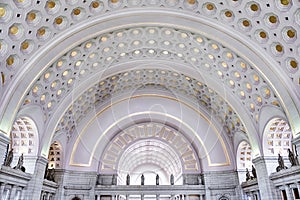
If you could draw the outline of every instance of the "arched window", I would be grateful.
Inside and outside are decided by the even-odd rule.
[[[276,156],[276,158],[279,153],[283,156],[289,155],[287,151],[290,147],[291,150],[292,143],[291,145],[292,133],[290,127],[287,121],[284,120],[279,118],[275,118],[270,121],[266,127],[264,137],[264,152],[265,156]]]
[[[237,168],[239,169],[243,169],[245,170],[246,168],[251,169],[252,165],[252,159],[251,154],[252,152],[251,147],[248,142],[247,142],[244,141],[239,144],[237,155]]]
[[[37,133],[38,135],[37,129],[35,124],[30,118],[26,117],[20,117],[20,118],[16,120],[13,126],[11,134],[12,140],[12,147],[17,155],[21,155],[23,152],[23,155],[37,155],[38,147],[38,138]]]
[[[241,183],[245,181],[246,181],[246,169],[248,169],[250,173],[252,169],[252,151],[251,147],[249,143],[245,141],[243,141],[239,144],[237,152],[237,167],[240,184]]]
[[[60,143],[56,141],[55,141],[51,144],[48,157],[48,168],[50,169],[55,168],[55,169],[63,167],[62,166],[62,148]]]

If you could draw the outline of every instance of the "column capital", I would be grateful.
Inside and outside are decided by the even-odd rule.
[[[48,163],[48,159],[42,156],[38,156],[36,162],[37,163],[44,165],[46,165]]]
[[[0,130],[0,143],[5,143],[6,145],[10,143],[10,140],[9,135],[6,134]]]
[[[297,146],[300,145],[300,134],[299,136],[300,133],[296,134],[298,135],[296,138],[292,139],[292,143]]]
[[[265,163],[265,160],[263,156],[261,156],[254,158],[252,161],[252,163],[256,165],[257,164],[261,163]]]

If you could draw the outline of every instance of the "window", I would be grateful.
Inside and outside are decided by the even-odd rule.
[[[246,169],[248,169],[250,173],[252,170],[252,151],[251,147],[249,143],[245,141],[243,141],[239,144],[237,152],[237,166],[239,179],[240,183],[245,182],[246,180]]]
[[[251,154],[252,152],[251,147],[248,142],[242,141],[244,142],[241,142],[238,148],[237,157],[237,168],[240,169],[244,169],[244,171],[247,167],[250,171],[252,167],[252,161]]]
[[[38,144],[37,129],[34,122],[29,118],[27,117],[21,117],[15,121],[11,134],[12,138],[12,147],[17,155],[21,155],[22,153],[25,155],[35,155],[37,154]]]
[[[56,141],[52,143],[50,147],[49,152],[48,158],[49,164],[48,163],[49,168],[60,168],[61,166],[61,159],[62,161],[61,154],[62,148],[59,142]]]
[[[287,156],[288,154],[287,150],[290,148],[291,150],[291,145],[292,133],[289,124],[285,120],[278,118],[274,118],[276,119],[271,120],[267,126],[265,133],[265,140],[264,145],[265,155],[269,155],[269,156],[281,154],[283,156]]]

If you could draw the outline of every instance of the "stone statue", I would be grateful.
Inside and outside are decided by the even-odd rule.
[[[289,148],[288,150],[288,154],[289,160],[291,164],[291,166],[296,166],[297,164],[294,154]]]
[[[157,173],[156,178],[156,185],[159,185],[159,175]]]
[[[253,164],[252,167],[252,174],[254,179],[257,178],[256,170]]]
[[[276,169],[277,172],[283,169],[284,169],[288,168],[284,166],[284,161],[281,155],[279,153],[278,155],[278,163],[279,165]]]
[[[126,181],[126,185],[130,185],[130,176],[131,175],[127,174]]]
[[[252,180],[251,179],[250,173],[247,167],[246,170],[246,181]]]
[[[172,173],[170,176],[170,184],[173,185],[174,185],[174,175]]]
[[[55,182],[54,175],[55,177],[55,171],[53,167],[52,169],[48,169],[47,171],[47,175],[46,179],[50,181]]]
[[[23,166],[23,154],[22,152],[21,157],[20,155],[17,165],[13,168],[16,169],[21,170]]]
[[[45,169],[44,175],[44,179],[47,179],[48,169],[49,163],[47,163]]]
[[[144,185],[145,179],[144,175],[142,173],[141,180],[141,185]]]
[[[184,175],[183,178],[183,183],[184,185],[188,185],[188,180],[187,175]]]
[[[6,166],[10,167],[13,159],[13,149],[12,149],[9,151],[4,163],[4,166]]]
[[[202,180],[201,175],[198,175],[197,177],[198,181],[198,185],[201,185],[202,184]]]
[[[117,185],[117,178],[115,174],[113,174],[112,177],[112,185]]]

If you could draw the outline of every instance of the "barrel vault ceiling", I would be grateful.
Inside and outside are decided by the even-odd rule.
[[[265,107],[280,113],[288,119],[294,133],[300,132],[296,122],[299,117],[299,104],[300,80],[299,76],[300,44],[299,35],[300,27],[300,2],[291,0],[255,1],[229,0],[224,1],[180,0],[110,0],[106,1],[94,0],[14,0],[0,2],[0,70],[1,74],[0,97],[0,129],[8,134],[15,119],[38,107],[40,116],[39,121],[47,131],[51,130],[51,138],[63,135],[69,140],[73,137],[77,125],[81,123],[96,110],[106,106],[120,98],[146,94],[166,96],[177,99],[195,108],[218,127],[222,127],[222,135],[233,143],[234,138],[243,138],[250,141],[260,151],[259,136],[261,116]]]

